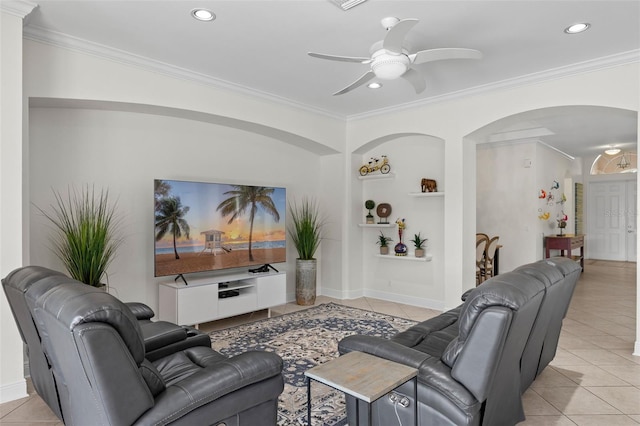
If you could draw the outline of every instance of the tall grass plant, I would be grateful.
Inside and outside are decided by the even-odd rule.
[[[114,258],[122,240],[118,230],[122,222],[116,215],[116,203],[109,204],[109,190],[96,191],[94,187],[87,185],[80,190],[70,188],[66,197],[54,189],[55,203],[51,205],[51,213],[39,208],[37,209],[53,224],[55,233],[51,238],[52,250],[63,263],[71,277],[86,284],[96,287],[102,287],[107,270]]]
[[[323,237],[323,232],[324,221],[320,216],[319,207],[316,201],[304,197],[299,204],[295,202],[289,205],[290,215],[292,220],[292,224],[289,228],[289,233],[301,260],[309,260],[313,259],[316,252]]]

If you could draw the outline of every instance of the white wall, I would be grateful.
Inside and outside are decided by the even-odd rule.
[[[500,236],[499,243],[503,246],[500,251],[500,273],[507,272],[518,266],[537,259],[536,241],[539,237],[537,213],[537,183],[536,176],[539,171],[539,165],[536,160],[536,142],[495,146],[483,144],[477,146],[476,232],[485,233],[491,237]],[[531,167],[526,167],[525,160],[531,161]]]
[[[475,140],[470,137],[476,131],[503,118],[530,111],[559,106],[578,105],[589,105],[620,108],[638,111],[640,101],[639,92],[639,65],[635,63],[521,86],[482,92],[462,98],[442,99],[435,102],[405,108],[379,115],[374,115],[351,120],[348,124],[347,135],[348,151],[353,152],[384,136],[402,133],[413,133],[433,135],[445,141],[444,172],[448,195],[445,199],[445,227],[447,235],[444,245],[444,297],[445,307],[453,307],[459,304],[459,295],[474,282],[475,239],[473,233],[476,223],[475,193],[476,189],[475,155]]]
[[[22,197],[24,172],[22,167],[23,149],[22,140],[23,124],[22,67],[22,13],[6,13],[3,5],[0,17],[0,50],[2,57],[0,64],[0,90],[2,94],[0,108],[0,274],[3,279],[9,272],[23,264],[24,202]],[[2,291],[0,298],[0,340],[2,344],[0,355],[0,403],[26,396],[26,384],[23,371],[23,344],[16,328],[10,308]]]
[[[367,211],[364,206],[364,200],[372,199],[376,204],[389,203],[393,209],[388,221],[393,222],[404,217],[406,226],[402,239],[412,254],[414,247],[410,240],[419,232],[422,238],[428,238],[427,254],[432,255],[434,260],[429,262],[407,261],[396,259],[392,249],[399,241],[398,228],[361,228],[360,249],[362,256],[362,271],[363,293],[367,296],[437,309],[443,309],[443,284],[444,197],[409,197],[410,192],[421,192],[420,182],[423,177],[435,179],[438,184],[438,190],[446,195],[446,185],[443,166],[444,144],[439,139],[423,135],[413,135],[400,137],[376,146],[361,156],[360,165],[367,163],[371,157],[388,156],[393,179],[362,180],[358,182],[362,187],[362,197],[357,204],[358,222],[364,224]],[[376,243],[380,231],[393,239],[390,245],[390,256],[386,258],[375,257],[379,252],[379,247]],[[373,209],[372,213],[376,222],[380,221]]]
[[[266,137],[204,122],[163,116],[117,111],[57,108],[30,108],[30,202],[45,209],[53,202],[52,188],[65,193],[69,185],[93,184],[109,189],[113,198],[118,198],[118,210],[124,220],[124,241],[113,264],[109,269],[109,283],[115,295],[126,301],[142,301],[157,308],[158,283],[163,278],[153,279],[153,178],[159,178],[287,187],[288,199],[300,198],[302,194],[316,194],[320,187],[320,174],[308,171],[320,169],[321,163],[318,155]],[[30,215],[31,236],[29,245],[32,263],[64,271],[63,267],[48,247],[49,224],[33,206]],[[288,246],[287,265],[274,265],[288,272],[288,295],[293,300],[296,251]]]
[[[568,226],[564,232],[573,233],[573,204],[570,171],[572,162],[564,156],[534,141],[529,142],[495,145],[481,144],[477,147],[477,169],[476,230],[492,236],[499,236],[502,247],[500,251],[500,273],[507,272],[523,264],[529,263],[543,258],[543,235],[558,233],[556,217],[562,206],[553,201],[553,205],[547,205],[547,201],[537,198],[542,188],[548,193],[555,179],[561,187],[553,192],[559,198],[563,192],[568,197],[563,209],[569,216]],[[548,210],[551,214],[548,220],[542,220],[537,217]]]
[[[337,154],[320,157],[321,170],[317,173],[321,177],[316,199],[320,204],[324,224],[323,233],[324,237],[319,252],[315,255],[319,260],[318,293],[337,298],[344,298],[343,286],[345,269],[347,263],[344,258],[347,242],[345,231],[346,217],[339,206],[344,206],[346,198],[344,164],[345,158],[344,154]]]

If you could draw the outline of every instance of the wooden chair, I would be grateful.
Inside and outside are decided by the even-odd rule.
[[[480,285],[483,281],[484,276],[483,273],[485,266],[485,252],[489,241],[487,237],[481,234],[477,234],[476,243],[476,286]]]
[[[499,240],[499,236],[495,236],[488,240],[485,252],[485,258],[484,265],[481,271],[483,281],[495,275],[494,262],[495,255]]]

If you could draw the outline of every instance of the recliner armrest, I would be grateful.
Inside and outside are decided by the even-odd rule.
[[[360,351],[409,366],[417,368],[427,359],[432,357],[430,355],[402,345],[384,338],[373,336],[353,335],[345,338],[340,341],[338,347],[340,354],[343,354],[354,351]]]
[[[131,310],[131,311],[138,320],[149,320],[155,316],[154,311],[147,305],[143,303],[139,302],[128,302],[124,304]]]
[[[172,385],[167,386],[166,390],[158,396],[153,407],[137,420],[135,424],[165,424],[173,422],[188,413],[233,392],[256,383],[275,378],[279,378],[281,386],[274,390],[273,395],[264,395],[265,400],[276,398],[282,391],[284,384],[281,373],[283,366],[282,360],[276,353],[252,351],[244,353],[222,361],[218,360]],[[185,353],[190,358],[198,358],[198,352],[190,354],[188,349]],[[242,401],[237,401],[238,411],[242,411]]]
[[[155,350],[187,339],[187,330],[172,323],[161,321],[156,322],[142,323],[140,325],[145,345],[146,352],[150,352]]]

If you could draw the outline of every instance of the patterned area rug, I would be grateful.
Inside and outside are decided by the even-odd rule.
[[[359,334],[377,336],[388,338],[416,323],[410,320],[330,303],[305,310],[210,333],[213,348],[229,357],[250,350],[259,350],[275,352],[283,358],[285,387],[279,399],[278,414],[278,426],[296,426],[307,425],[307,391],[304,372],[309,369],[339,356],[337,348],[339,341],[348,335]],[[343,393],[313,381],[312,388],[312,409],[313,425],[337,426],[346,424],[345,399]]]

